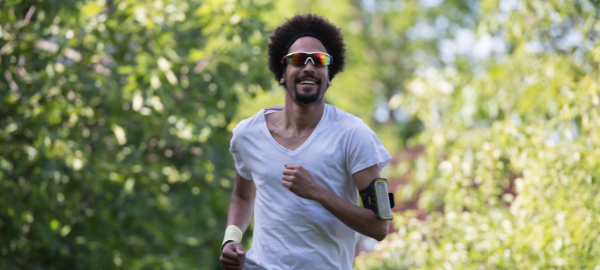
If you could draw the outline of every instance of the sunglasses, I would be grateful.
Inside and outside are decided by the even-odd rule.
[[[285,62],[294,66],[303,66],[307,64],[310,59],[313,65],[318,67],[330,65],[332,62],[332,58],[329,54],[321,52],[293,52],[283,57],[281,63]]]

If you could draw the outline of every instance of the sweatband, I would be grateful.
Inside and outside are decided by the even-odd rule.
[[[224,238],[222,245],[223,246],[226,242],[231,241],[238,242],[242,243],[241,242],[243,234],[240,228],[235,225],[229,225],[226,230]]]

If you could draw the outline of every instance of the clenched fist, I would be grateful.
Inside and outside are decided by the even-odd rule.
[[[245,252],[242,247],[241,243],[235,242],[228,242],[223,248],[222,253],[220,259],[221,265],[224,269],[229,270],[238,270],[243,268],[245,261]]]
[[[300,165],[290,164],[285,164],[285,168],[283,172],[282,180],[282,185],[298,196],[306,199],[315,200],[319,197],[321,190],[322,192],[323,187],[315,182],[308,170],[307,170]]]

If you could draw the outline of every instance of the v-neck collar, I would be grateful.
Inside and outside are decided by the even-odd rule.
[[[301,152],[305,148],[307,148],[311,141],[316,135],[315,135],[321,128],[323,121],[327,115],[329,110],[329,105],[324,103],[324,110],[320,120],[315,128],[308,137],[299,147],[294,150],[289,149],[283,146],[277,142],[270,132],[267,124],[266,117],[267,112],[271,110],[280,111],[285,108],[282,106],[278,106],[268,107],[264,108],[261,112],[262,117],[261,118],[263,122],[263,131],[265,134],[274,145],[284,153],[291,156],[294,156]]]

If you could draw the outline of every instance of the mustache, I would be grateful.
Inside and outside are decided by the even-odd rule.
[[[315,76],[311,74],[304,74],[302,75],[297,77],[296,79],[296,83],[298,83],[303,80],[309,78],[310,78],[315,80],[317,84],[319,84],[321,83],[321,79],[320,79]]]

